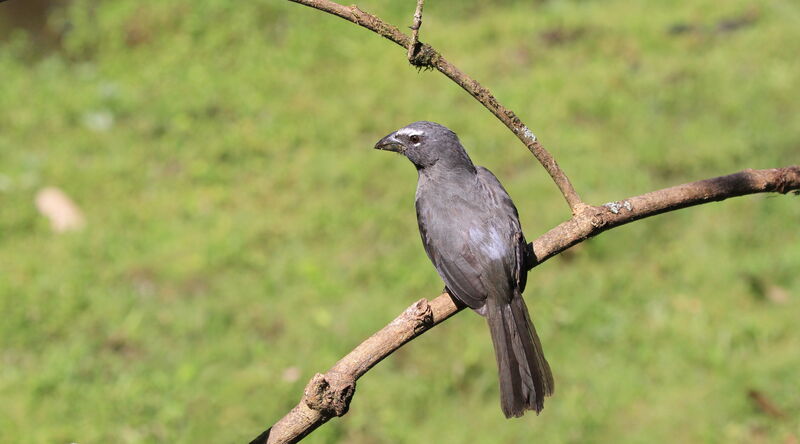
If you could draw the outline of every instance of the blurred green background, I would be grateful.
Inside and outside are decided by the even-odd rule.
[[[419,298],[436,296],[443,286],[420,246],[413,207],[416,172],[405,159],[371,150],[376,139],[414,120],[433,120],[454,128],[476,162],[493,169],[516,201],[529,240],[569,217],[562,197],[525,148],[481,106],[443,76],[409,67],[402,49],[342,19],[284,1],[171,0],[162,2],[9,0],[0,9],[0,443],[246,442],[296,405],[306,382]],[[483,319],[464,312],[400,350],[361,379],[348,416],[331,421],[308,438],[311,443],[530,442],[798,442],[800,434],[800,197],[757,195],[659,216],[608,232],[532,271],[526,295],[558,387],[542,415],[507,421],[500,412],[494,358]],[[680,183],[752,168],[787,166],[800,161],[800,4],[793,0],[751,1],[427,1],[422,36],[519,114],[555,155],[587,202],[597,204]],[[63,189],[85,213],[85,230],[56,234],[33,203],[37,192],[48,185]],[[414,1],[363,1],[359,6],[405,28],[413,15]],[[748,396],[754,390],[783,413],[771,414]]]

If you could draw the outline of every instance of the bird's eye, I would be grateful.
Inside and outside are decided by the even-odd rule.
[[[420,142],[420,137],[417,135],[411,135],[409,139],[412,143],[417,144]]]

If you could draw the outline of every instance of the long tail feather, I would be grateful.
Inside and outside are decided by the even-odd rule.
[[[552,373],[543,353],[541,344],[530,318],[524,301],[519,293],[516,293],[509,303],[497,303],[495,298],[487,298],[486,316],[490,329],[496,356],[500,384],[501,406],[506,417],[518,417],[523,415],[526,410],[534,410],[538,413],[544,408],[544,398],[553,394],[554,384]]]

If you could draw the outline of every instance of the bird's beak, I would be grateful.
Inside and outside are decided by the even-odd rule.
[[[405,152],[406,148],[402,142],[396,138],[396,131],[384,137],[378,141],[374,147],[376,149],[382,150],[391,151],[403,154]]]

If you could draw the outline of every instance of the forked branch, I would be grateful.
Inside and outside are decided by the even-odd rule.
[[[738,196],[768,192],[787,193],[800,191],[800,165],[785,168],[761,170],[748,170],[725,176],[684,184],[597,206],[585,206],[580,212],[533,241],[529,269],[577,244],[604,231],[640,219],[670,211]],[[430,301],[422,299],[405,310],[400,316],[362,343],[324,374],[317,374],[309,383],[299,404],[251,443],[295,443],[333,417],[345,415],[355,390],[356,380],[379,362],[406,343],[464,308],[446,293]]]
[[[531,130],[510,110],[497,101],[491,92],[448,61],[430,45],[418,43],[416,39],[408,36],[392,25],[371,14],[363,11],[356,6],[344,6],[328,0],[289,0],[330,13],[357,24],[374,32],[405,48],[413,55],[409,61],[415,66],[434,68],[455,82],[482,104],[513,132],[517,138],[523,142],[549,174],[561,192],[574,214],[581,210],[583,204],[570,181],[553,157],[541,144]],[[419,2],[418,7],[421,23],[422,2]]]

